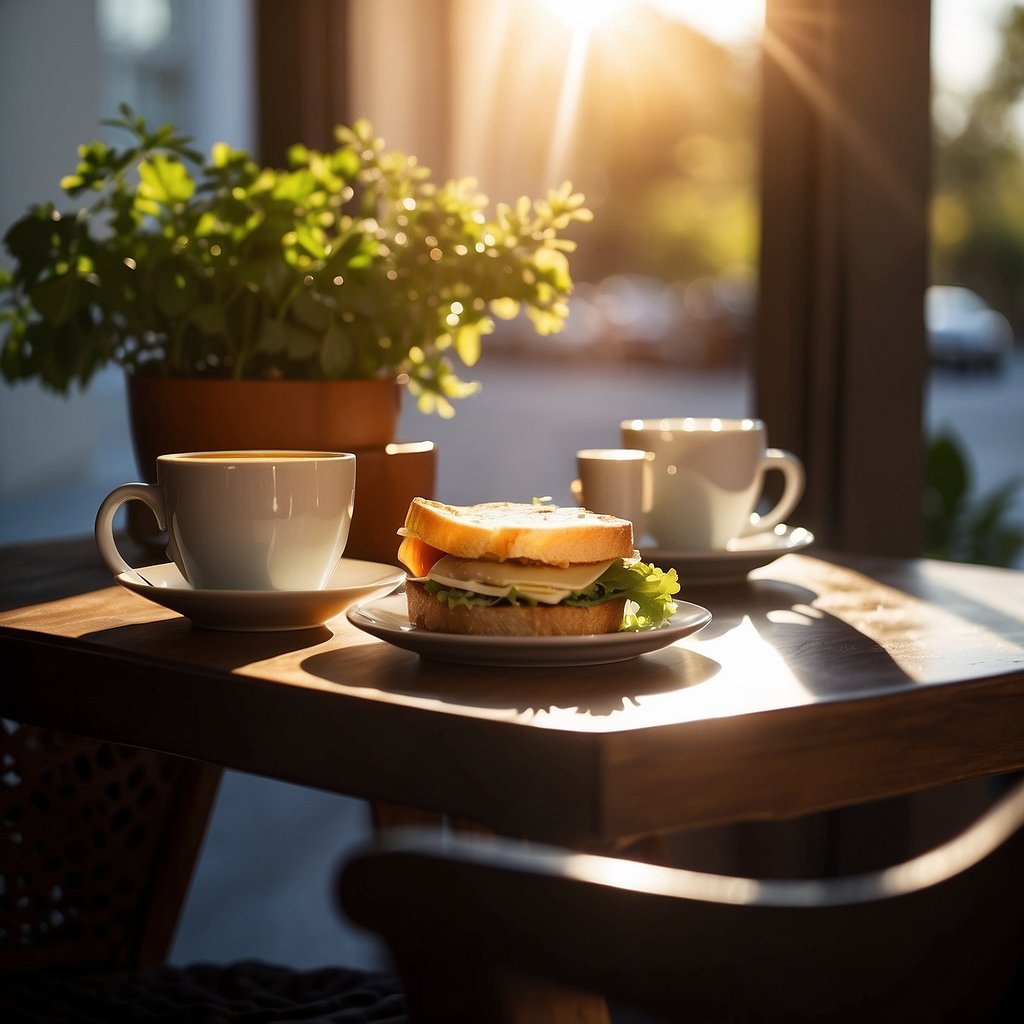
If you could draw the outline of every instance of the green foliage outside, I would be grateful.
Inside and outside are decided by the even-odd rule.
[[[757,189],[757,123],[759,78],[756,49],[724,46],[652,7],[643,13],[650,21],[644,31],[630,36],[631,60],[645,71],[634,78],[618,72],[619,54],[598,53],[589,66],[576,123],[578,176],[583,181],[585,168],[601,168],[592,188],[587,184],[588,199],[597,217],[574,266],[577,278],[596,282],[611,274],[641,274],[670,283],[732,274],[751,281],[755,273],[759,240],[759,199]]]
[[[296,144],[285,169],[258,166],[246,152],[218,144],[206,162],[171,125],[154,129],[124,106],[114,124],[132,138],[121,150],[95,140],[80,147],[78,167],[60,183],[70,197],[97,195],[85,210],[64,215],[51,204],[35,206],[3,236],[14,268],[0,273],[0,374],[9,381],[35,378],[61,394],[111,362],[137,373],[242,378],[353,379],[401,376],[423,411],[452,415],[451,401],[477,389],[457,375],[452,356],[472,367],[496,318],[513,318],[523,311],[538,334],[557,333],[566,319],[572,283],[567,255],[576,247],[563,233],[571,223],[591,220],[583,198],[566,183],[543,199],[498,205],[489,216],[486,199],[469,179],[433,183],[414,157],[386,149],[367,121],[336,128],[337,149],[323,153]]]
[[[624,84],[622,76],[603,74],[615,56],[593,62],[578,117],[579,167],[601,167],[604,182],[586,191],[597,216],[574,266],[577,278],[596,281],[612,273],[642,273],[666,281],[690,281],[705,276],[755,272],[758,246],[757,146],[758,62],[749,50],[721,46],[676,20],[663,16],[637,41],[636,64],[659,72]],[[1002,25],[1000,48],[985,87],[967,101],[963,118],[950,125],[940,117],[935,127],[934,186],[931,212],[933,281],[970,286],[1011,319],[1019,333],[1024,333],[1024,164],[1015,109],[1024,95],[1024,3],[1010,6]],[[662,54],[672,52],[673,63],[666,65]]]
[[[1024,96],[1024,6],[1013,5],[1003,21],[1000,49],[984,88],[970,100],[964,120],[953,132],[936,127],[935,181],[932,209],[932,278],[935,282],[962,284],[974,289],[1009,317],[1018,334],[1024,326],[1024,182],[1024,156],[1014,124],[1015,107]],[[1024,483],[1024,475],[1013,476],[984,495],[975,495],[969,460],[956,436],[943,431],[930,439],[927,451],[927,485],[925,499],[926,553],[940,558],[1007,566],[1018,564],[1024,549],[1024,529],[1012,520],[1012,506]]]
[[[946,430],[929,439],[926,455],[925,528],[926,536],[925,555],[949,560],[1010,567],[1017,564],[1024,550],[1024,527],[1008,518],[1013,504],[1024,483],[1024,474],[1019,474],[980,497],[975,494],[969,463],[957,438]]]

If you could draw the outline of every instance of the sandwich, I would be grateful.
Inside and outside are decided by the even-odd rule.
[[[410,622],[419,628],[437,632],[505,636],[585,635],[654,628],[665,624],[677,608],[671,598],[679,589],[677,574],[643,563],[634,549],[632,525],[629,521],[575,507],[561,507],[535,500],[533,504],[501,502],[454,506],[419,497],[412,500],[402,529],[398,557],[411,573],[406,585]]]

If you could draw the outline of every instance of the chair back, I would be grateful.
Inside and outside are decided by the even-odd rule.
[[[163,961],[168,951],[219,781],[220,769],[132,747],[89,739],[3,720],[0,735],[4,785],[0,786],[0,973],[77,968],[141,967]]]
[[[492,839],[419,831],[394,834],[350,861],[339,874],[338,895],[348,915],[386,939],[404,976],[414,1021],[545,1021],[537,1005],[524,1009],[520,996],[537,981],[570,992],[594,992],[676,1021],[946,1021],[960,1023],[988,1020],[1005,998],[1024,958],[1024,901],[1020,882],[1024,861],[1024,785],[1023,781],[962,834],[927,853],[892,868],[840,879],[762,881],[667,868]]]

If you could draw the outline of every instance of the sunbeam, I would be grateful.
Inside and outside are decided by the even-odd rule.
[[[763,51],[768,59],[775,61],[810,104],[820,112],[823,125],[828,125],[849,152],[873,178],[883,192],[890,197],[893,209],[901,215],[913,219],[918,216],[919,202],[915,192],[901,175],[887,154],[872,141],[869,133],[848,110],[844,109],[822,82],[818,69],[803,56],[811,48],[794,45],[771,29],[766,29],[762,38]],[[811,32],[812,26],[801,26]]]
[[[564,72],[556,110],[546,173],[547,181],[553,183],[560,181],[567,175],[566,165],[574,139],[574,128],[581,97],[589,48],[587,35],[578,33],[573,36]]]
[[[610,20],[629,6],[629,0],[544,0],[545,6],[576,34],[586,35],[603,23]]]

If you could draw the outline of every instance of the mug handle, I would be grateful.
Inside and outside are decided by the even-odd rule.
[[[115,488],[101,503],[95,520],[94,533],[101,557],[115,576],[124,572],[135,572],[134,568],[125,561],[118,550],[113,536],[113,521],[118,508],[124,503],[130,500],[139,500],[148,506],[153,513],[161,530],[165,529],[165,512],[162,492],[159,486],[141,483],[129,483]]]
[[[783,473],[784,483],[783,493],[775,506],[763,515],[752,513],[749,524],[742,530],[741,537],[772,530],[789,516],[802,496],[805,483],[805,474],[802,462],[793,453],[780,449],[770,448],[765,451],[761,461],[762,475],[774,469]]]

